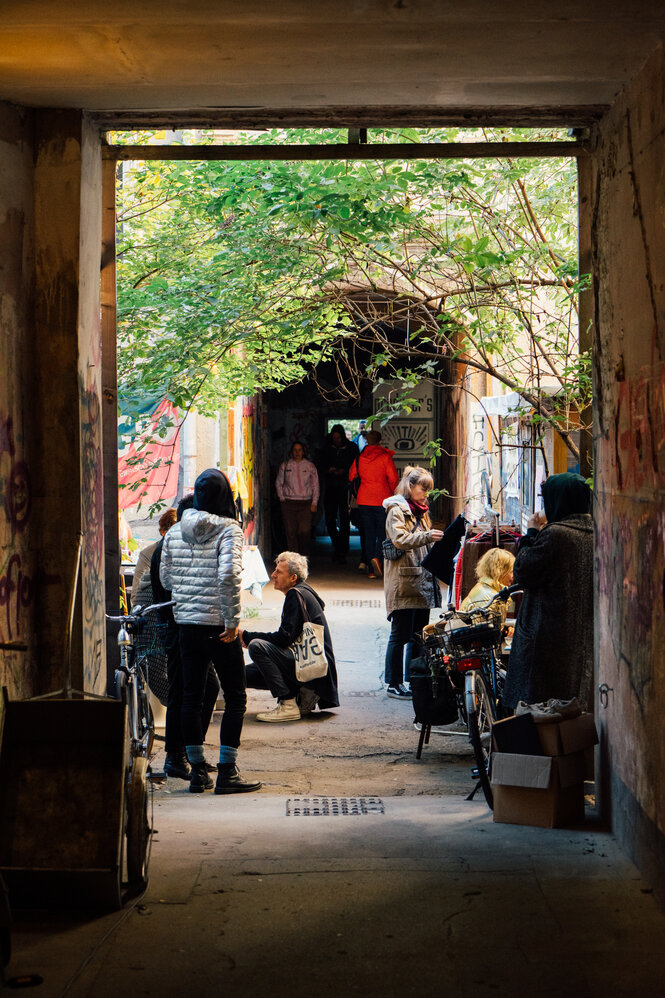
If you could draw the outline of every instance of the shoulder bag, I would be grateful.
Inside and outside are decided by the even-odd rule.
[[[325,654],[324,643],[324,625],[312,622],[309,618],[307,606],[300,592],[296,589],[296,594],[300,602],[304,617],[303,628],[302,632],[298,639],[289,646],[294,656],[296,680],[301,683],[306,683],[312,680],[324,677],[328,671],[328,662]]]
[[[396,561],[402,558],[405,553],[405,551],[396,547],[390,538],[386,537],[382,543],[384,558],[390,561]],[[414,533],[417,528],[417,523],[412,529],[409,534]]]

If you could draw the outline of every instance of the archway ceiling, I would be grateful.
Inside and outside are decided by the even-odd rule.
[[[491,5],[484,0],[346,0],[250,0],[4,0],[0,41],[0,99],[33,106],[99,110],[110,123],[116,110],[125,124],[261,124],[278,121],[306,124],[344,123],[353,124],[492,122],[585,124],[595,120],[636,73],[665,35],[665,4],[648,0],[562,0],[555,4],[509,0]]]

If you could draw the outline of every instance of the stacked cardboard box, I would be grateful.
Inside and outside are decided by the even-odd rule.
[[[494,821],[546,827],[560,827],[581,822],[584,816],[584,780],[588,773],[590,749],[598,741],[593,715],[586,712],[573,719],[536,724],[529,714],[498,721],[493,728],[493,746],[491,776],[494,799]]]

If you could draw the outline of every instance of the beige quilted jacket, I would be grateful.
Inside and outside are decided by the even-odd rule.
[[[404,551],[403,557],[396,561],[384,560],[384,594],[388,619],[396,609],[424,609],[442,605],[437,580],[420,564],[428,552],[433,541],[431,530],[426,530],[419,526],[405,498],[395,494],[384,501],[383,506],[387,511],[386,534],[396,547]]]

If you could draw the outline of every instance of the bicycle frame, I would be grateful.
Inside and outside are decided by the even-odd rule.
[[[130,753],[132,757],[149,757],[154,735],[154,726],[148,704],[145,678],[136,658],[134,634],[141,621],[149,612],[174,605],[174,600],[165,603],[153,604],[144,608],[138,606],[133,613],[121,616],[106,615],[108,620],[120,623],[117,641],[120,652],[120,669],[116,671],[116,684],[126,690],[128,709],[128,721],[130,741]]]
[[[423,633],[426,658],[435,677],[443,667],[460,700],[460,690],[453,677],[455,673],[464,677],[463,705],[469,738],[474,750],[478,782],[468,799],[472,799],[480,785],[489,807],[494,805],[489,775],[491,746],[491,727],[498,718],[498,706],[500,702],[502,671],[498,664],[496,651],[501,637],[501,628],[492,615],[492,605],[498,600],[506,600],[520,587],[512,586],[502,590],[484,606],[475,607],[469,611],[457,611],[451,605],[441,618],[443,623],[428,626]],[[462,626],[452,627],[455,617]]]

